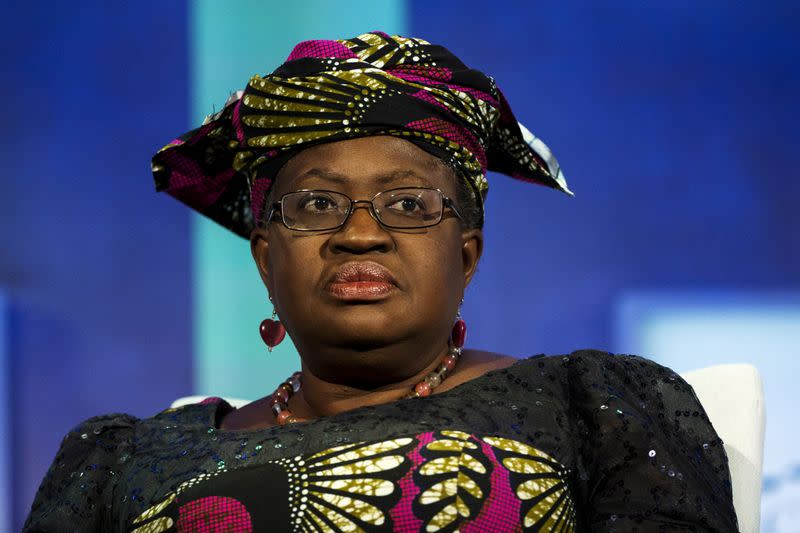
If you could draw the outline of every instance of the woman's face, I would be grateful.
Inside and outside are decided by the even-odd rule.
[[[336,230],[303,232],[287,229],[277,218],[264,229],[254,230],[251,241],[253,254],[280,317],[309,369],[323,379],[359,379],[373,381],[377,369],[384,380],[403,379],[425,368],[444,348],[465,288],[474,273],[482,248],[481,230],[465,230],[448,209],[440,224],[424,229],[399,230],[382,227],[363,205],[358,204],[344,225]],[[439,160],[408,141],[392,137],[376,136],[319,145],[307,149],[294,156],[277,174],[273,199],[300,189],[318,189],[342,192],[354,200],[369,200],[378,192],[401,187],[424,187],[440,189],[449,198],[457,197],[454,173]],[[405,348],[408,356],[397,357],[397,347]]]

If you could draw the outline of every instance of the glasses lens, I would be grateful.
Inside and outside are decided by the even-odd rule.
[[[291,229],[302,230],[322,230],[335,228],[342,224],[346,218],[350,205],[350,201],[348,197],[340,193],[328,191],[313,190],[315,191],[298,191],[284,195],[281,200],[284,225]]]
[[[419,188],[403,188],[381,192],[374,198],[373,203],[376,215],[384,225],[399,228],[417,228],[435,225],[441,220],[443,208],[443,197],[441,192],[435,189]]]

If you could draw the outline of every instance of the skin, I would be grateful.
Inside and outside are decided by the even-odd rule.
[[[463,228],[458,218],[448,215],[435,227],[411,230],[386,229],[372,217],[369,209],[356,208],[344,226],[333,231],[303,232],[288,230],[278,219],[251,234],[251,252],[277,312],[302,357],[303,389],[289,400],[289,408],[294,415],[307,419],[328,416],[356,408],[399,400],[440,363],[448,351],[448,339],[464,292],[475,273],[484,242],[481,230]],[[395,137],[375,136],[319,145],[304,150],[292,158],[277,175],[273,197],[301,189],[322,189],[340,191],[357,200],[370,199],[378,192],[392,188],[420,186],[438,188],[449,198],[456,198],[455,175],[441,161],[409,142]],[[339,265],[353,261],[373,261],[389,269],[397,284],[384,298],[374,301],[342,301],[331,294],[328,283]],[[433,393],[443,392],[492,370],[511,365],[516,359],[502,355],[465,349],[455,370]],[[221,429],[254,429],[276,425],[266,397],[228,414],[221,423]]]

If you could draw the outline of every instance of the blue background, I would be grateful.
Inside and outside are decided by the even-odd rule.
[[[617,349],[613,316],[624,294],[643,289],[787,291],[800,287],[800,135],[796,132],[800,121],[800,13],[793,2],[671,2],[666,5],[638,2],[508,2],[488,10],[485,2],[438,2],[411,0],[406,3],[407,33],[445,45],[466,63],[494,75],[520,120],[554,149],[577,196],[572,199],[499,176],[490,176],[485,257],[465,302],[470,346],[518,355],[563,352],[583,347]],[[153,151],[190,126],[190,7],[185,1],[121,4],[93,0],[79,3],[5,5],[0,37],[2,178],[0,185],[0,288],[7,296],[8,343],[5,349],[10,431],[3,431],[9,450],[11,501],[13,529],[18,529],[62,436],[77,422],[98,413],[123,411],[146,417],[166,407],[174,398],[193,393],[191,217],[175,200],[154,195],[148,161]],[[777,362],[762,353],[752,364],[789,364],[787,371],[798,372],[797,360]]]

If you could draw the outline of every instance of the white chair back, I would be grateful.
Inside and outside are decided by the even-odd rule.
[[[754,366],[743,364],[713,366],[683,373],[682,377],[692,386],[714,427],[723,442],[728,457],[733,489],[733,500],[741,533],[758,533],[760,526],[760,514],[763,449],[765,426],[765,408],[762,382],[758,371]]]

